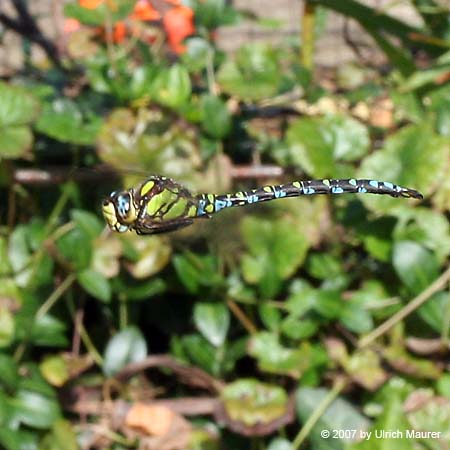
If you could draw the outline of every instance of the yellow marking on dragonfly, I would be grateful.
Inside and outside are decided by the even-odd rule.
[[[154,186],[155,185],[154,181],[149,181],[142,186],[140,194],[141,196],[145,196]]]
[[[111,228],[114,228],[118,221],[114,206],[112,202],[108,202],[102,206],[102,211],[106,221]]]
[[[263,189],[264,191],[269,193],[272,192],[272,188],[269,186],[264,186]]]
[[[151,216],[155,215],[161,206],[165,203],[163,193],[166,191],[163,191],[163,192],[153,196],[149,202],[148,202],[146,210],[147,214]]]
[[[299,189],[301,188],[301,184],[300,183],[296,181],[297,182],[293,182],[292,185],[297,188]]]
[[[206,204],[205,210],[207,213],[211,213],[214,212],[214,205],[212,204],[208,204],[207,206]]]
[[[197,215],[197,207],[194,205],[192,205],[189,209],[187,214],[189,218],[190,217],[196,217]]]
[[[213,194],[209,194],[208,193],[207,198],[211,204],[212,202],[213,204],[215,197],[215,195]]]
[[[322,179],[322,183],[329,187],[330,185],[330,181],[328,179],[324,179],[323,181]]]
[[[187,199],[180,198],[168,211],[164,215],[164,219],[173,219],[178,217],[182,215],[186,208],[187,204]]]

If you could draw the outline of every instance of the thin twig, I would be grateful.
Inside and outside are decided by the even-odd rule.
[[[248,333],[252,335],[257,333],[257,331],[258,331],[256,327],[253,323],[242,310],[237,303],[230,299],[226,301],[229,308],[233,313],[235,316],[247,331]]]
[[[48,313],[48,312],[72,284],[76,280],[76,275],[72,273],[67,276],[64,280],[52,293],[48,298],[41,306],[38,310],[36,314],[36,320],[41,318]]]
[[[0,11],[0,22],[7,28],[19,34],[25,38],[38,45],[42,48],[49,58],[56,66],[61,67],[61,62],[59,57],[58,50],[51,40],[44,36],[28,9],[27,3],[22,0],[11,0],[11,4],[15,9],[17,13],[17,20]]]
[[[450,266],[446,271],[402,309],[395,314],[370,333],[359,340],[358,347],[360,348],[366,346],[385,333],[398,322],[402,320],[428,300],[432,295],[444,288],[450,279]]]
[[[201,369],[196,367],[189,366],[178,361],[174,358],[168,355],[152,355],[139,362],[129,364],[117,374],[115,375],[115,379],[123,382],[128,378],[144,370],[155,367],[157,368],[162,367],[170,369],[188,384],[219,393],[223,387],[222,381],[213,377]]]
[[[311,431],[314,426],[329,406],[341,392],[345,386],[345,381],[342,377],[336,380],[336,381],[332,389],[326,396],[309,417],[300,431],[294,440],[292,444],[292,450],[296,450],[300,448],[300,447]]]

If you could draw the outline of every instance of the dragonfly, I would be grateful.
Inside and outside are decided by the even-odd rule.
[[[121,233],[128,231],[134,231],[139,235],[149,235],[170,232],[189,226],[198,218],[208,218],[222,210],[232,207],[258,203],[277,199],[295,197],[306,195],[327,194],[362,193],[377,194],[408,198],[423,199],[423,195],[414,189],[406,188],[389,182],[364,179],[330,179],[299,181],[277,185],[268,185],[247,191],[242,191],[219,195],[210,193],[194,194],[179,183],[167,177],[154,175],[150,177],[135,187],[125,191],[113,192],[102,202],[102,213],[111,230]]]

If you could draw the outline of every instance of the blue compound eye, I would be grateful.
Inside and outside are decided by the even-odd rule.
[[[130,210],[130,195],[128,194],[120,194],[122,195],[118,195],[116,200],[117,202],[117,209],[118,213],[121,217],[125,218]]]

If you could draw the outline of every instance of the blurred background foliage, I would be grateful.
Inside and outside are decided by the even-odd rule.
[[[67,1],[60,21],[61,39],[50,39],[30,11],[31,2],[19,0],[0,12],[1,30],[21,35],[24,67],[0,82],[0,218],[0,447],[11,450],[98,448],[183,449],[448,449],[450,444],[450,267],[450,10],[446,0],[408,0],[423,23],[417,27],[353,0],[310,0],[304,3],[301,39],[287,39],[277,46],[260,42],[245,43],[232,55],[217,46],[217,29],[249,19],[276,28],[276,21],[260,18],[223,0],[91,0]],[[296,179],[359,177],[390,181],[420,190],[426,198],[422,203],[382,197],[301,198],[239,208],[174,234],[156,236],[116,235],[106,230],[99,211],[102,197],[123,186],[130,187],[150,173],[171,176],[196,192],[219,192]],[[339,66],[331,73],[314,66],[314,44],[331,10],[359,23],[385,57],[383,66],[361,61]],[[361,440],[362,430],[437,431],[439,438],[410,436]],[[41,47],[48,63],[36,65],[29,58],[31,44]],[[325,428],[333,434],[327,439],[319,432]]]

